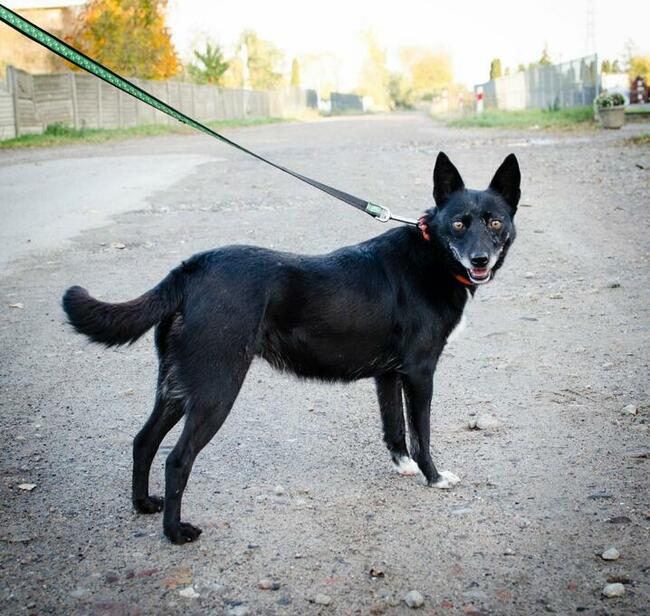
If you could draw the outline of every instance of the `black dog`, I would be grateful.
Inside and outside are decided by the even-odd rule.
[[[446,489],[459,480],[453,473],[436,471],[429,452],[430,408],[434,370],[450,333],[459,322],[466,302],[480,284],[488,282],[501,265],[516,234],[513,221],[520,194],[520,170],[514,154],[506,157],[486,191],[466,190],[459,173],[444,153],[439,153],[434,170],[434,206],[419,220],[419,227],[398,227],[360,244],[341,249],[324,256],[304,256],[247,246],[231,246],[196,255],[175,269],[153,289],[134,300],[118,304],[99,302],[78,286],[69,288],[62,303],[72,325],[92,340],[110,346],[134,342],[154,325],[160,368],[154,412],[134,440],[133,501],[136,510],[145,514],[164,510],[163,529],[170,541],[182,543],[196,540],[202,530],[180,520],[181,500],[195,457],[219,430],[233,405],[253,357],[260,356],[279,369],[328,381],[348,381],[375,378],[386,444],[399,471],[421,471],[429,485]],[[164,436],[185,415],[184,431],[166,461],[165,500],[148,495],[150,465]],[[411,446],[406,445],[402,393],[405,399]]]

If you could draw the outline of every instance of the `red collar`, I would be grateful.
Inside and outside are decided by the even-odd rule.
[[[423,214],[418,220],[417,225],[421,232],[422,236],[423,237],[425,241],[430,241],[430,236],[428,231],[428,227],[425,220],[425,216]]]
[[[425,216],[421,216],[418,220],[417,225],[421,232],[422,236],[425,241],[430,241],[430,237],[428,227],[425,220]],[[453,276],[457,281],[466,286],[472,287],[475,285],[469,279],[461,275],[456,273],[452,273]]]
[[[453,273],[454,278],[461,283],[466,286],[474,286],[474,283],[473,283],[467,278],[459,274],[455,273]]]

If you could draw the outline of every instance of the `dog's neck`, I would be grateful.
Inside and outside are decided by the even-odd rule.
[[[421,239],[429,245],[427,247],[430,252],[438,253],[437,263],[446,262],[445,257],[446,253],[441,241],[436,235],[431,232],[425,220],[424,215],[418,219],[417,228]],[[449,273],[453,279],[473,292],[476,290],[476,285],[463,274],[453,269],[453,264],[449,264]]]

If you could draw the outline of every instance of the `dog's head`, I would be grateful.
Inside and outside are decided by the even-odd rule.
[[[496,172],[487,190],[482,191],[466,189],[458,171],[445,154],[440,152],[437,158],[433,174],[434,186],[433,191],[436,207],[428,211],[421,221],[424,229],[446,253],[453,272],[467,278],[476,285],[488,282],[494,273],[501,265],[508,249],[515,237],[514,217],[520,196],[520,172],[518,162],[514,154],[508,155]]]

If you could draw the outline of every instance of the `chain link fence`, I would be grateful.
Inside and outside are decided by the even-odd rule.
[[[533,67],[513,74],[500,77],[474,87],[476,99],[482,88],[484,107],[508,110],[539,109],[554,109],[590,105],[599,92],[599,78],[597,57],[596,54],[557,64]]]

